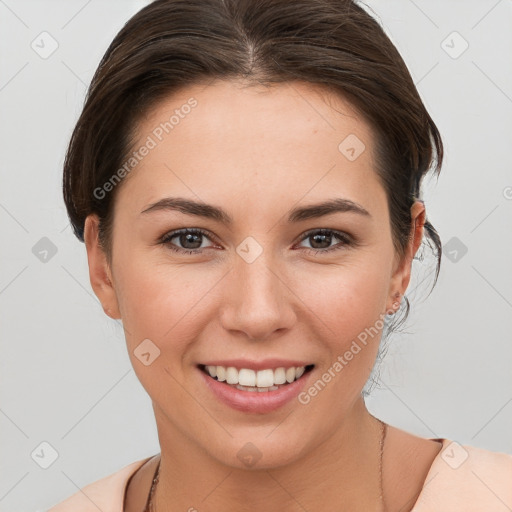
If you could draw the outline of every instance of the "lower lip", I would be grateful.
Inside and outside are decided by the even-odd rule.
[[[225,404],[237,410],[248,413],[267,413],[276,410],[296,398],[304,387],[313,369],[303,374],[299,379],[276,390],[264,392],[255,391],[253,392],[240,390],[225,383],[212,378],[199,368],[198,369],[206,384],[216,397]]]

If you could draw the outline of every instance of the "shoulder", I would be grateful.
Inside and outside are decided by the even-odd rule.
[[[459,444],[447,439],[438,439],[444,445],[431,466],[419,497],[412,512],[424,512],[434,510],[449,510],[453,512],[473,512],[485,510],[491,510],[495,512],[512,510],[512,455]]]
[[[83,487],[78,491],[63,501],[50,508],[47,512],[96,512],[100,510],[103,512],[122,512],[126,487],[129,480],[134,473],[152,457],[149,457],[132,463],[125,466],[118,471],[110,475],[100,479]]]

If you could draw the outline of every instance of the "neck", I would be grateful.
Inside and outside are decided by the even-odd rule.
[[[306,510],[330,510],[358,512],[382,511],[380,471],[381,425],[367,410],[362,397],[354,406],[345,421],[333,432],[326,432],[317,445],[302,447],[302,453],[290,453],[290,460],[280,464],[259,468],[258,463],[248,469],[226,465],[210,455],[171,423],[160,409],[155,408],[161,451],[159,478],[153,497],[153,506],[156,511],[194,510],[207,511],[222,510],[283,512],[294,511],[301,507]]]

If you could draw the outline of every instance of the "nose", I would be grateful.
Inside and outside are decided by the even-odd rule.
[[[296,316],[293,305],[293,294],[285,276],[270,259],[264,256],[265,252],[250,264],[242,258],[237,257],[229,276],[223,302],[223,308],[221,312],[221,320],[222,326],[233,334],[237,332],[244,334],[246,338],[255,341],[262,341],[267,340],[278,331],[280,336],[296,322]]]

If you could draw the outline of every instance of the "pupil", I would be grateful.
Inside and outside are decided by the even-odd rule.
[[[195,249],[200,247],[201,246],[201,242],[199,239],[202,235],[187,233],[189,234],[182,234],[180,237],[180,243],[186,248],[191,249]],[[196,245],[192,247],[185,245],[189,242],[193,243],[193,240],[194,236],[197,240],[196,241]]]
[[[313,248],[323,248],[328,247],[330,246],[331,236],[332,235],[324,234],[317,234],[312,236],[313,240],[315,240],[315,241],[312,245]],[[327,245],[322,247],[315,247],[315,245],[318,240],[319,239],[321,240],[320,243],[324,242],[325,242],[327,238]]]

